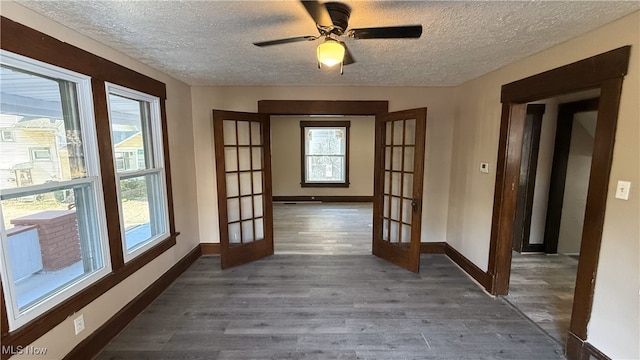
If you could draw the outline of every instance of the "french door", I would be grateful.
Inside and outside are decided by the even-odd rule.
[[[272,204],[269,115],[264,114],[248,113],[214,110],[213,116],[216,169],[222,269],[250,262],[274,254]]]
[[[425,142],[426,132],[426,107],[390,113],[376,115],[374,191],[373,254],[413,272],[418,272],[420,263],[420,241]]]

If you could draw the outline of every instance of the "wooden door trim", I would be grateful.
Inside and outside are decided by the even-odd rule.
[[[273,115],[343,115],[366,116],[372,116],[380,113],[384,113],[388,112],[388,101],[380,101],[338,100],[340,101],[332,100],[258,100],[258,112]]]
[[[598,108],[598,117],[586,210],[570,330],[570,337],[574,336],[584,342],[586,338],[586,330],[591,311],[597,266],[602,234],[615,135],[623,78],[628,70],[630,46],[625,46],[587,59],[504,85],[501,96],[503,105],[500,132],[488,271],[493,280],[488,290],[491,294],[504,295],[508,294],[511,258],[511,234],[515,209],[516,191],[511,190],[518,186],[518,179],[513,177],[519,170],[522,141],[522,125],[525,115],[524,108],[528,102],[583,90],[600,88],[600,102]],[[580,349],[571,341],[566,354],[571,359],[578,358]]]
[[[592,98],[592,99],[560,104],[558,110],[554,152],[550,181],[544,237],[544,251],[547,253],[557,253],[558,241],[564,196],[567,169],[570,149],[570,142],[572,134],[573,117],[575,113],[587,111],[597,111],[599,98]]]
[[[628,45],[541,73],[503,85],[501,91],[501,103],[525,103],[582,90],[600,88],[605,80],[621,78],[627,74],[631,46]]]

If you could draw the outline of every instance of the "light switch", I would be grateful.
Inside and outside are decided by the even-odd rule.
[[[618,182],[616,190],[616,197],[617,199],[628,200],[629,198],[629,194],[630,190],[631,182],[627,181],[618,181]]]
[[[480,171],[483,173],[489,173],[489,164],[485,162],[481,162],[480,165]]]

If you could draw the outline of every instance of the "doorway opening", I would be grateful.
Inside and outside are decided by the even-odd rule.
[[[302,254],[323,255],[346,254],[372,254],[373,191],[375,126],[375,114],[388,112],[388,101],[288,101],[264,100],[258,102],[259,113],[269,113],[271,119],[273,195],[274,249],[276,254]],[[305,173],[306,161],[303,155],[303,141],[306,147],[310,145],[304,130],[302,124],[334,124],[343,126],[348,121],[348,133],[341,133],[335,145],[346,144],[344,158],[322,159],[329,160],[331,166],[322,167],[320,177],[326,177],[330,171],[328,179],[337,181],[330,184],[314,184],[307,181],[308,177]],[[340,149],[332,149],[337,151],[335,155],[341,155]],[[319,130],[318,135],[328,135]],[[344,168],[345,174],[339,174]]]
[[[370,255],[372,251],[372,240],[375,116],[315,115],[271,115],[271,148],[274,230],[274,254],[330,255]]]
[[[494,295],[508,295],[511,272],[513,230],[520,170],[522,144],[527,104],[539,100],[585,90],[599,89],[600,95],[598,104],[597,125],[594,138],[594,148],[587,193],[578,267],[567,344],[567,357],[577,359],[589,354],[589,347],[585,345],[595,286],[595,279],[602,237],[616,129],[623,80],[628,70],[631,46],[626,46],[504,85],[501,92],[502,110],[491,236],[488,271],[492,280],[487,289]]]
[[[260,128],[262,134],[268,134],[270,130],[269,116],[278,115],[316,115],[375,116],[373,207],[373,221],[372,254],[413,272],[418,272],[420,265],[420,243],[426,132],[427,108],[410,109],[388,113],[388,101],[316,101],[294,100],[289,101],[269,100],[260,100],[258,104],[258,113],[236,113],[234,115],[267,119]],[[223,158],[223,151],[226,147],[233,148],[236,142],[223,142],[224,134],[223,125],[214,126],[214,134],[217,140],[216,159]],[[230,250],[230,242],[226,235],[221,233],[221,253],[223,259]],[[224,207],[228,204],[219,201],[219,215],[221,224],[228,223]],[[225,123],[224,116],[227,112],[214,110],[213,123]],[[222,179],[227,170],[225,163],[216,161],[217,175]],[[273,255],[273,231],[268,238],[260,239],[260,243],[266,243]],[[270,163],[271,151],[268,145],[263,153],[266,158],[264,164]],[[226,194],[226,189],[219,181],[218,186],[223,198]],[[269,177],[264,187],[271,194],[271,178]],[[239,134],[236,124],[229,134],[232,137]],[[241,242],[236,248],[252,250]],[[251,261],[253,254],[247,254],[243,259]],[[270,145],[270,135],[268,140],[264,143]],[[300,182],[304,187],[306,179]],[[272,222],[274,218],[268,217],[268,221]]]
[[[527,114],[524,125],[518,192],[513,230],[513,247],[509,293],[505,299],[534,322],[561,345],[566,344],[569,331],[578,265],[596,125],[599,90],[593,90],[548,99],[527,105]]]

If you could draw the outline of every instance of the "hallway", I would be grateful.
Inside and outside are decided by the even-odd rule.
[[[554,255],[536,254],[529,254],[523,255],[513,252],[512,267],[509,295],[504,298],[516,307],[557,341],[565,346],[567,338],[571,316],[578,262],[575,258],[561,254]]]

